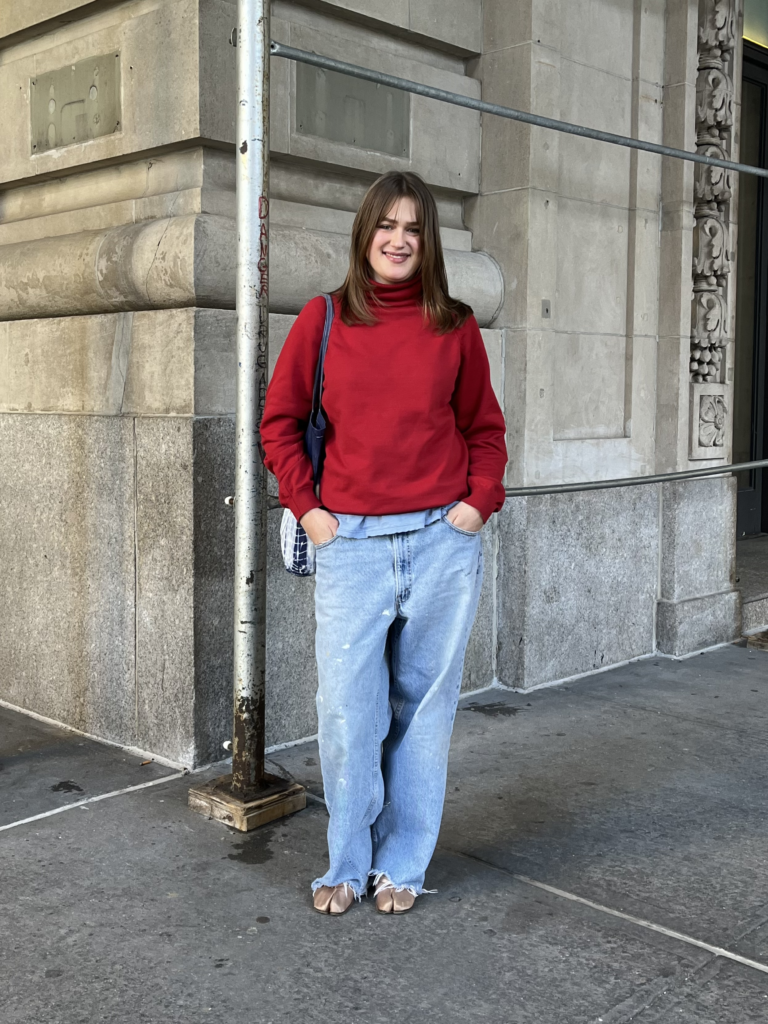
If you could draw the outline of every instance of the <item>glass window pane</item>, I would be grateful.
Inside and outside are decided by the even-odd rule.
[[[744,0],[744,24],[743,31],[744,37],[768,49],[768,0]]]
[[[752,431],[753,408],[756,283],[757,255],[757,234],[761,180],[744,174],[739,181],[737,283],[736,298],[734,410],[733,462],[749,461],[754,458]],[[745,163],[759,165],[762,115],[764,88],[758,84],[745,80],[743,84],[740,159]],[[738,486],[741,490],[752,486],[752,473],[739,474]]]

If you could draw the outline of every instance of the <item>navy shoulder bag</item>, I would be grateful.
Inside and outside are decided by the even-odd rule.
[[[305,433],[305,447],[312,466],[315,493],[319,498],[319,489],[324,459],[326,423],[322,408],[325,357],[334,314],[333,303],[330,294],[324,294],[326,305],[326,314],[314,381],[312,407]],[[302,526],[297,521],[289,509],[284,509],[281,525],[281,547],[286,570],[294,575],[309,576],[315,573],[315,548]]]

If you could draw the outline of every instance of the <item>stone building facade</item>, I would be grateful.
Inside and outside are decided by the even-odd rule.
[[[89,733],[191,765],[217,759],[228,732],[231,679],[232,512],[222,502],[233,486],[236,4],[231,0],[41,0],[0,10],[0,384],[0,699]],[[729,461],[737,182],[729,175],[476,113],[271,59],[271,326],[273,359],[297,312],[310,297],[341,282],[354,210],[372,178],[391,167],[423,174],[438,199],[451,288],[477,312],[508,425],[508,486],[647,475]],[[271,36],[283,42],[460,93],[651,141],[738,158],[740,0],[302,0],[274,0]],[[735,484],[729,477],[509,501],[484,531],[487,572],[478,620],[470,644],[464,687],[536,687],[656,652],[681,655],[733,639],[741,633],[741,598],[734,585]],[[279,562],[275,511],[269,553],[268,738],[279,744],[315,733],[312,583],[287,576]]]

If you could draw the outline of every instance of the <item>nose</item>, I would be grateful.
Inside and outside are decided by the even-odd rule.
[[[405,248],[406,235],[404,227],[399,226],[394,229],[390,241],[390,243],[394,249],[399,249]]]

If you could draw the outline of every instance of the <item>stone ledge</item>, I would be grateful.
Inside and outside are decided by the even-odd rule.
[[[657,603],[657,648],[659,652],[675,656],[681,656],[735,640],[741,635],[741,595],[736,589],[675,602],[661,599]]]
[[[35,35],[44,33],[68,23],[81,19],[111,5],[116,5],[121,0],[34,0],[34,3],[9,2],[0,13],[0,38],[6,46]]]
[[[83,232],[0,247],[0,318],[9,320],[198,306],[233,308],[235,300],[236,256],[236,222],[228,217],[202,214],[158,219],[99,231]],[[271,230],[270,273],[270,307],[274,313],[298,313],[313,296],[338,286],[347,272],[349,240],[345,234],[276,225]],[[445,250],[450,292],[471,305],[481,326],[487,326],[495,316],[503,299],[503,279],[498,265],[487,253]]]

